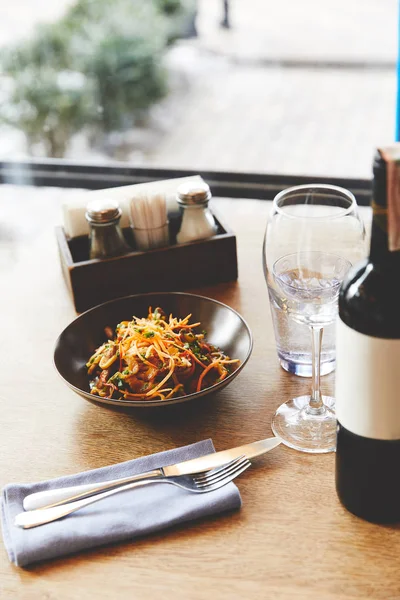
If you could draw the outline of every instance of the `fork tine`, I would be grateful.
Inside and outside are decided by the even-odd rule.
[[[197,481],[201,481],[208,478],[211,474],[213,475],[222,472],[226,471],[227,468],[233,465],[234,465],[246,455],[242,455],[228,462],[221,465],[221,466],[206,470],[202,472],[198,473],[196,473],[194,477]]]
[[[197,486],[198,491],[205,492],[212,491],[218,489],[222,487],[230,482],[242,473],[251,466],[251,462],[246,459],[241,467],[236,469],[229,474],[215,482],[204,484]]]
[[[226,464],[216,470],[211,470],[201,475],[200,477],[196,475],[194,479],[196,483],[201,484],[210,483],[219,479],[227,474],[228,474],[245,460],[247,460],[245,456],[243,455]]]
[[[235,460],[235,465],[231,466],[222,472],[221,470],[217,475],[212,476],[207,480],[198,481],[197,478],[194,478],[194,483],[198,489],[209,489],[215,486],[219,486],[225,482],[227,483],[241,473],[251,465],[250,461],[246,457],[242,457],[236,461]]]
[[[211,469],[205,471],[194,475],[194,479],[199,482],[207,481],[211,476],[217,475],[221,473],[225,473],[227,469],[235,465],[245,457],[242,455],[218,467]]]

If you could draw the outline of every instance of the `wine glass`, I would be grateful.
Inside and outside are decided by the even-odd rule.
[[[324,329],[329,332],[328,360],[334,365],[334,331],[340,285],[350,266],[366,254],[365,227],[359,216],[355,198],[348,190],[335,186],[315,184],[310,184],[287,189],[276,196],[268,221],[263,243],[263,265],[268,288],[279,357],[284,346],[285,358],[294,364],[300,354],[296,345],[300,343],[304,355],[305,341],[310,340],[312,386],[311,393],[288,401],[280,406],[274,416],[272,424],[273,431],[286,445],[302,451],[317,453],[334,451],[336,443],[336,422],[333,397],[322,395],[320,389],[321,363],[321,349]]]

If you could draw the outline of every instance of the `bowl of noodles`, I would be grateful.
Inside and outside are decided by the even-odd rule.
[[[238,312],[226,305],[213,299],[193,294],[177,292],[161,292],[128,296],[105,302],[81,314],[68,325],[60,335],[55,345],[54,362],[57,371],[67,385],[78,394],[91,401],[120,406],[145,407],[163,406],[188,401],[215,392],[229,384],[242,370],[250,357],[253,345],[252,334],[246,322]]]

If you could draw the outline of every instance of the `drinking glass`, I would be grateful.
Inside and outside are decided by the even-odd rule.
[[[276,286],[270,274],[275,260],[302,247],[318,250],[323,250],[344,257],[353,264],[366,257],[367,247],[364,225],[359,216],[357,203],[352,193],[336,186],[310,184],[286,189],[275,197],[269,217],[264,238],[263,255],[264,271],[269,293],[271,315],[274,329],[278,359],[283,369],[300,376],[312,377],[312,363],[311,340],[306,326],[293,321],[282,306],[274,290]],[[329,374],[335,367],[335,324],[333,323],[324,328],[321,352],[321,375]]]
[[[286,189],[275,197],[265,232],[263,248],[263,265],[269,293],[272,315],[284,320],[286,330],[290,331],[292,327],[301,327],[311,342],[312,386],[311,393],[288,401],[279,407],[273,419],[272,426],[274,433],[279,436],[286,445],[302,451],[317,453],[334,451],[336,442],[336,422],[333,398],[321,395],[320,387],[321,365],[321,348],[324,328],[331,329],[331,339],[337,312],[337,301],[341,282],[352,263],[365,256],[366,246],[364,225],[358,214],[357,205],[353,194],[344,188],[328,185],[310,184]],[[293,348],[293,358],[290,345],[286,350],[287,356],[294,361],[298,358],[298,348]],[[329,358],[334,362],[334,345]],[[277,334],[277,324],[275,319],[274,326]]]

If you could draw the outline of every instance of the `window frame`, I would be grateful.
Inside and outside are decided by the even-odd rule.
[[[0,161],[0,184],[26,185],[68,188],[82,188],[94,190],[190,176],[199,175],[209,184],[215,197],[241,198],[265,200],[272,200],[277,193],[290,186],[312,183],[331,184],[346,188],[354,194],[359,205],[366,206],[370,204],[371,196],[371,180],[365,179],[304,176],[242,172],[204,171],[142,167],[136,167],[129,163],[97,164],[76,162],[58,159],[42,159],[38,160],[10,161]]]

